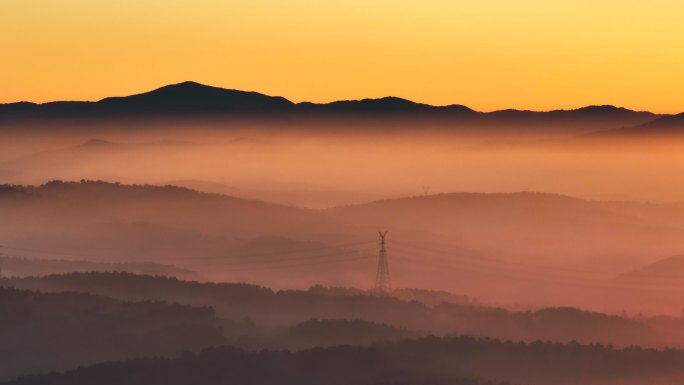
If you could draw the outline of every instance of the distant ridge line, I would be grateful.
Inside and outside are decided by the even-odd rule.
[[[519,109],[503,109],[486,112],[478,111],[462,104],[434,105],[421,103],[399,97],[391,96],[350,100],[340,100],[327,103],[299,102],[295,103],[281,96],[272,96],[257,92],[222,88],[189,81],[162,86],[151,91],[128,95],[107,97],[96,101],[56,101],[41,103],[23,101],[0,104],[0,115],[25,113],[41,109],[49,113],[67,113],[104,112],[108,110],[113,113],[130,112],[168,112],[168,108],[182,109],[176,112],[239,112],[262,111],[338,113],[407,113],[444,113],[470,115],[474,114],[498,116],[519,117],[536,114],[544,114],[559,115],[576,113],[597,116],[616,114],[647,114],[653,116],[671,116],[667,114],[657,114],[646,111],[638,111],[611,105],[592,105],[571,109],[558,109],[542,111]]]

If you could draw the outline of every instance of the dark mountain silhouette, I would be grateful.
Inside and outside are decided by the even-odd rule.
[[[519,118],[523,119],[530,118],[543,114],[550,116],[563,117],[568,117],[574,115],[580,116],[581,115],[589,117],[601,117],[623,115],[627,116],[629,115],[640,114],[647,116],[653,117],[656,115],[649,112],[643,111],[636,111],[611,105],[594,105],[568,110],[562,109],[552,110],[544,112],[528,110],[506,109],[493,111],[488,114],[490,115],[511,118]]]
[[[177,84],[165,86],[150,92],[124,97],[112,97],[103,99],[96,104],[98,112],[123,113],[182,113],[186,112],[197,113],[221,113],[282,111],[292,107],[293,103],[281,97],[273,97],[254,92],[248,92],[208,86],[193,82],[185,82]]]
[[[494,111],[486,114],[486,122],[492,124],[498,123],[505,124],[541,126],[559,125],[589,124],[593,127],[608,126],[619,127],[620,125],[633,124],[640,124],[653,121],[659,115],[644,111],[636,111],[610,105],[596,105],[594,106],[588,106],[576,109],[562,110],[553,110],[544,112],[525,110],[519,110],[511,109]]]
[[[634,113],[635,111],[624,108],[611,105],[593,105],[579,108],[574,110],[553,110],[549,112],[552,114],[558,114],[558,115],[574,113],[580,113],[588,115],[600,116],[615,115],[628,115]]]
[[[38,104],[29,102],[18,102],[14,103],[0,104],[0,116],[20,116],[33,112],[38,108]]]
[[[488,113],[478,112],[459,104],[436,106],[415,102],[397,97],[386,97],[374,99],[349,100],[320,103],[303,102],[296,104],[282,97],[209,86],[189,81],[165,86],[149,92],[121,97],[109,97],[96,102],[54,102],[39,104],[27,102],[0,104],[0,119],[23,120],[33,118],[41,119],[108,116],[113,117],[168,116],[189,115],[196,116],[235,115],[260,119],[286,114],[301,117],[330,115],[335,117],[354,116],[379,116],[384,117],[413,115],[422,119],[431,117],[456,123],[491,125],[528,125],[537,126],[582,124],[607,128],[644,124],[659,117],[652,113],[635,111],[608,105],[590,106],[572,110],[535,111],[503,110]]]
[[[663,135],[680,135],[684,134],[684,113],[674,115],[662,116],[649,122],[642,124],[621,128],[612,129],[596,133],[591,136],[598,137],[603,137],[612,138],[621,136],[632,137],[658,136]]]
[[[319,104],[307,102],[301,103],[297,106],[299,110],[314,112],[318,112],[337,113],[341,114],[348,113],[381,113],[385,114],[390,113],[408,114],[417,113],[444,113],[468,115],[477,114],[474,110],[462,105],[434,106],[415,102],[401,98],[395,97],[383,97],[385,98],[354,100],[337,101],[325,104]]]
[[[6,112],[9,116],[46,116],[51,117],[88,115],[165,115],[223,113],[245,113],[271,111],[283,111],[295,105],[282,97],[273,97],[254,92],[239,91],[208,86],[193,82],[184,82],[177,84],[165,86],[149,92],[122,97],[109,97],[96,102],[54,102],[42,104],[18,103],[7,105],[0,105],[0,113]]]

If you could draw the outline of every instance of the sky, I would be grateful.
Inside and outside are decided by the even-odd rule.
[[[167,84],[190,80],[222,87],[257,91],[298,101],[320,102],[392,95],[432,104],[464,104],[481,111],[509,108],[544,110],[598,104],[612,104],[640,110],[668,113],[684,111],[681,91],[684,87],[684,1],[673,0],[289,0],[0,0],[0,102],[68,100],[96,100],[104,97],[142,92]]]

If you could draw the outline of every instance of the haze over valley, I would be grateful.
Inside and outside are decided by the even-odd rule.
[[[679,385],[684,383],[684,149],[683,2],[594,0],[552,1],[331,0],[321,1],[0,0],[0,383],[4,385]]]

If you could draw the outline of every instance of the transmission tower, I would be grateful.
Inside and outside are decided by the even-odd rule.
[[[390,274],[385,244],[387,243],[385,241],[387,233],[386,231],[384,232],[379,232],[380,240],[380,247],[378,265],[376,276],[375,285],[375,290],[379,292],[385,293],[389,293],[392,291]]]

